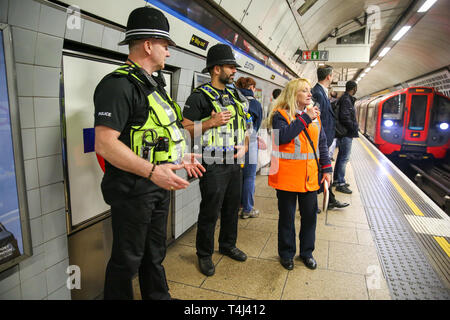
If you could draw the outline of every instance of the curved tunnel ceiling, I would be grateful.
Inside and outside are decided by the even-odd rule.
[[[214,0],[210,0],[229,13],[240,24],[257,38],[281,60],[300,75],[316,81],[315,69],[317,63],[309,62],[305,64],[296,63],[294,54],[297,49],[308,50],[316,49],[318,44],[329,37],[346,34],[360,28],[364,21],[364,15],[367,8],[374,5],[380,9],[380,28],[371,31],[370,47],[370,56],[373,57],[381,47],[392,30],[403,17],[410,6],[415,8],[426,0],[366,0],[318,0],[301,16],[297,11],[305,2],[305,0]],[[450,65],[449,43],[450,33],[450,0],[438,0],[424,16],[359,83],[358,96],[364,96],[396,85]],[[349,67],[345,70],[338,68],[334,80],[354,80],[361,69]]]

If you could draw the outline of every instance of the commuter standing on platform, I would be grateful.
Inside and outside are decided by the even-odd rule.
[[[276,189],[278,201],[279,218],[278,227],[278,250],[281,265],[288,270],[292,270],[294,266],[293,259],[296,253],[295,222],[296,202],[300,206],[301,224],[299,236],[300,240],[300,257],[308,268],[314,269],[318,266],[312,254],[315,246],[315,233],[318,207],[317,200],[317,190],[319,190],[319,184],[326,180],[330,184],[332,168],[328,155],[326,137],[321,125],[319,108],[312,105],[309,80],[304,79],[296,79],[290,81],[281,93],[274,105],[269,117],[269,122],[273,129],[273,141],[271,166],[269,172],[269,185]],[[321,169],[324,174],[319,182],[319,157]]]
[[[311,91],[313,96],[313,100],[318,103],[320,108],[322,125],[327,139],[327,146],[329,150],[333,142],[335,135],[335,114],[331,107],[330,101],[328,98],[328,88],[332,82],[333,74],[333,68],[327,65],[317,68],[317,74],[318,82]],[[331,187],[329,189],[329,200],[328,209],[339,208],[343,208],[349,206],[349,204],[341,202],[336,199]]]
[[[341,97],[338,102],[338,107],[339,113],[337,116],[341,124],[347,129],[347,133],[343,136],[338,138],[339,149],[335,166],[334,179],[336,186],[336,191],[348,194],[352,194],[352,190],[349,189],[349,185],[345,180],[345,176],[346,166],[350,156],[352,143],[352,139],[358,137],[359,126],[356,117],[356,113],[354,105],[354,96],[357,91],[357,84],[353,81],[348,81],[346,84],[346,92]]]
[[[214,233],[217,220],[220,215],[219,252],[238,261],[246,261],[247,255],[236,247],[237,236],[238,214],[241,199],[242,179],[242,170],[239,162],[243,163],[243,159],[248,147],[248,138],[245,134],[247,121],[249,116],[245,110],[247,101],[240,92],[227,86],[233,83],[233,78],[238,66],[231,48],[224,44],[216,44],[209,49],[207,54],[206,67],[202,72],[211,74],[211,82],[198,87],[187,99],[183,112],[184,117],[183,124],[194,139],[194,147],[202,148],[203,162],[207,171],[199,183],[202,198],[200,208],[197,225],[196,247],[200,270],[204,274],[211,277],[215,272],[215,267],[212,261],[212,255],[214,251]]]
[[[129,53],[127,63],[104,77],[98,85],[94,93],[95,115],[95,151],[105,159],[105,172],[101,185],[104,200],[111,206],[113,241],[111,257],[107,265],[104,292],[104,299],[133,299],[132,279],[138,272],[142,299],[171,299],[162,263],[166,253],[166,239],[167,221],[171,190],[186,188],[190,184],[176,175],[173,171],[185,168],[189,175],[201,176],[204,169],[190,154],[184,154],[185,144],[181,131],[181,109],[164,90],[163,76],[160,72],[164,67],[166,57],[170,56],[167,46],[175,45],[169,36],[169,24],[163,13],[153,8],[145,7],[133,10],[128,19],[125,40],[118,45],[129,44]],[[158,72],[158,76],[152,76],[153,72]]]
[[[255,99],[254,95],[256,83],[255,80],[250,77],[240,77],[236,83],[237,87],[249,102],[249,113],[251,114],[253,125],[253,129],[250,135],[249,149],[245,156],[245,162],[243,170],[243,182],[241,206],[242,204],[241,218],[246,219],[250,217],[254,218],[259,216],[259,210],[254,208],[254,202],[255,182],[258,159],[258,138],[257,133],[260,127],[262,119],[262,107],[258,100]]]
[[[331,91],[330,94],[330,104],[333,111],[336,115],[335,108],[336,110],[336,104],[338,100],[336,91]],[[336,148],[337,143],[337,139],[335,136],[332,143],[329,147],[329,156],[332,162],[333,160],[334,162],[333,156],[334,158],[334,152]]]

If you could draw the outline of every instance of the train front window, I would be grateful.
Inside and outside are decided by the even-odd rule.
[[[426,112],[427,108],[428,96],[424,95],[411,95],[411,104],[410,111],[409,124],[408,128],[411,130],[423,130],[425,125]]]
[[[405,106],[406,95],[404,94],[400,94],[402,95],[397,95],[387,100],[383,103],[382,111],[382,115],[383,119],[396,120],[401,120],[403,115],[404,106]]]

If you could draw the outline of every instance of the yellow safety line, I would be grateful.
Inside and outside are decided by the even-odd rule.
[[[411,199],[395,180],[380,163],[379,161],[366,145],[358,139],[361,145],[365,148],[368,153],[374,160],[383,170],[388,178],[399,193],[412,210],[416,216],[421,216],[425,216],[424,215]],[[435,240],[444,251],[450,258],[450,245],[445,238],[441,237],[433,236]]]
[[[439,237],[435,236],[432,238],[434,238],[449,257],[450,257],[450,245],[444,237]]]
[[[381,167],[392,184],[402,197],[411,209],[415,215],[420,216],[424,216],[424,215],[421,211],[406,193],[402,188],[380,163],[379,161],[366,145],[358,139],[361,145],[365,148],[368,153],[380,167]]]

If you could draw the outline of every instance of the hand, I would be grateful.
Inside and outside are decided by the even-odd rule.
[[[202,171],[206,173],[206,169],[201,165],[197,159],[202,157],[202,155],[200,154],[186,153],[183,158],[182,162],[186,171],[187,172],[189,177],[195,176],[193,177],[197,178],[203,176]]]
[[[239,159],[245,156],[245,154],[248,150],[248,149],[247,145],[236,145],[235,148],[237,151],[237,152],[234,156],[235,159]]]
[[[258,149],[262,150],[266,150],[267,148],[267,146],[264,140],[259,136],[257,137],[258,145]]]
[[[229,111],[224,111],[217,113],[213,110],[211,113],[211,119],[213,128],[214,127],[218,127],[227,124],[231,117],[231,112]]]
[[[330,187],[331,183],[331,174],[329,173],[324,173],[322,178],[320,182],[320,184],[324,184],[322,183],[326,180],[328,184],[328,187]]]
[[[319,115],[320,117],[320,110],[318,106],[307,106],[305,111],[311,119],[311,120],[315,120]]]
[[[162,188],[168,190],[175,190],[184,189],[189,186],[189,182],[181,178],[174,173],[174,171],[184,168],[184,165],[182,164],[177,165],[169,163],[158,165],[155,168],[150,180],[157,185]]]

